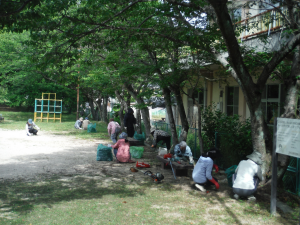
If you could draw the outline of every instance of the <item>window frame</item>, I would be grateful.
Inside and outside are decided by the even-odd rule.
[[[239,115],[239,94],[240,90],[239,86],[226,86],[225,95],[225,111],[227,116],[230,116]],[[234,101],[234,96],[233,99],[233,103],[232,105],[228,105],[228,98],[227,100],[229,93],[228,88],[233,88],[233,93],[235,92],[235,88],[237,88],[238,92],[237,90],[237,103],[235,106]],[[232,115],[228,115],[228,106],[233,107],[233,113]],[[234,108],[237,107],[237,113],[234,112]]]

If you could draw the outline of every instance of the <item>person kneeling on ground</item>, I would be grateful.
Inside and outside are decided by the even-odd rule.
[[[83,119],[82,126],[82,128],[85,130],[87,130],[88,126],[88,124],[92,123],[88,120],[88,117],[86,117],[84,121]]]
[[[82,128],[83,117],[80,117],[79,120],[76,121],[74,127],[77,129],[82,129],[81,126]]]
[[[256,200],[256,198],[252,195],[256,192],[259,182],[263,180],[261,168],[260,166],[262,163],[261,157],[262,157],[260,153],[256,151],[254,151],[251,155],[245,156],[249,159],[247,160],[243,160],[241,161],[236,169],[235,173],[232,177],[233,185],[234,198],[239,200],[239,197],[246,197],[250,200]]]
[[[174,157],[175,159],[179,157],[182,158],[184,158],[184,160],[189,160],[189,162],[193,164],[194,162],[191,150],[189,146],[186,145],[188,144],[184,141],[181,141],[179,144],[175,145],[174,150]]]
[[[166,144],[167,150],[170,150],[171,144],[170,145],[171,141],[171,137],[170,134],[164,131],[160,130],[156,130],[156,128],[155,127],[151,127],[150,132],[153,137],[153,142],[151,147],[153,148],[156,147],[156,146],[159,141],[163,141]]]
[[[26,129],[27,136],[31,136],[33,133],[33,135],[37,135],[38,130],[40,130],[40,128],[31,120],[33,119],[28,119],[28,122],[26,124],[25,130]]]
[[[120,126],[117,122],[116,123],[112,117],[109,121],[110,121],[107,128],[109,136],[110,136],[112,141],[113,141],[114,145],[117,141],[117,137],[121,131],[121,127]]]
[[[196,188],[203,192],[206,191],[205,187],[203,186],[208,186],[215,185],[216,189],[219,189],[219,185],[218,180],[211,175],[212,169],[214,167],[218,173],[219,169],[217,165],[215,165],[213,161],[221,155],[219,150],[215,148],[211,148],[207,153],[203,153],[201,157],[199,159],[193,171],[192,176],[193,179],[196,184]]]
[[[136,162],[131,160],[130,147],[129,141],[127,139],[127,134],[124,132],[123,132],[119,135],[119,139],[116,144],[115,144],[111,147],[114,149],[114,153],[116,157],[118,162],[126,162],[132,163]]]

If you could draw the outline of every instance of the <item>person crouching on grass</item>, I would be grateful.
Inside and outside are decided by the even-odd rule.
[[[239,199],[240,197],[244,197],[248,199],[249,200],[256,200],[256,199],[253,195],[257,190],[259,182],[263,180],[262,171],[260,165],[262,165],[262,154],[256,151],[253,151],[253,153],[247,156],[248,160],[242,160],[239,164],[235,171],[235,175],[234,173],[232,177],[233,183],[233,187],[234,197],[235,199]]]
[[[126,162],[132,163],[136,162],[131,160],[130,147],[129,141],[127,139],[127,134],[124,132],[123,132],[119,135],[119,139],[116,144],[112,145],[113,150],[114,148],[114,153],[117,159],[117,162]]]
[[[192,174],[193,179],[196,184],[195,185],[200,191],[204,192],[206,191],[205,186],[210,186],[215,185],[216,189],[219,189],[219,185],[218,180],[211,175],[213,167],[216,169],[216,172],[220,171],[218,167],[215,163],[214,165],[214,160],[221,156],[220,151],[216,148],[212,148],[207,152],[202,154],[202,156],[201,156],[196,164]]]
[[[40,128],[31,120],[33,119],[28,119],[28,122],[27,122],[25,127],[27,136],[36,135],[37,135],[38,130],[40,130]]]

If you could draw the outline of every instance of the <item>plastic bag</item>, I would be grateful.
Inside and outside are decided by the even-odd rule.
[[[225,172],[227,175],[228,184],[231,188],[233,186],[232,177],[233,173],[234,174],[237,167],[237,165],[234,165],[225,170]]]
[[[104,145],[100,144],[99,144],[97,148],[97,161],[113,161],[113,157],[111,147],[108,147]]]
[[[88,133],[96,133],[97,132],[96,129],[96,123],[92,124],[93,123],[89,124],[88,123],[88,128],[87,129]]]
[[[130,147],[130,149],[131,157],[134,158],[138,159],[142,157],[143,155],[144,149],[143,147],[139,147],[134,146]]]
[[[145,140],[145,136],[144,132],[141,134],[139,134],[135,131],[134,135],[134,139],[141,141],[144,141]]]

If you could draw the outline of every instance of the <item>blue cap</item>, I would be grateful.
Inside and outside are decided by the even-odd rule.
[[[88,117],[86,117],[85,120],[88,120]]]
[[[33,120],[32,122],[32,119],[28,119],[28,123],[31,124],[32,124]]]
[[[125,139],[129,136],[124,132],[122,132],[119,136],[120,139]]]

